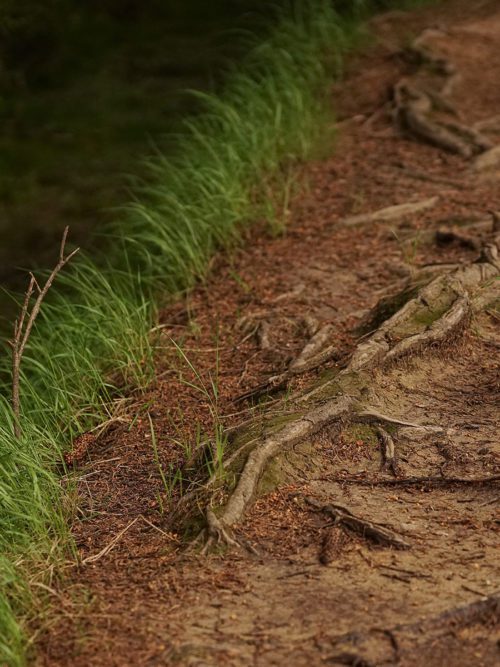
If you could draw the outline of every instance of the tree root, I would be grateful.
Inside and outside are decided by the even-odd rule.
[[[232,538],[227,529],[223,524],[216,516],[210,508],[206,512],[207,528],[206,526],[207,538],[205,544],[202,550],[202,554],[206,554],[214,544],[217,546],[223,545],[228,546],[232,546],[240,548],[240,544]]]
[[[487,171],[491,169],[495,169],[500,167],[500,146],[494,146],[496,147],[491,147],[485,152],[475,158],[472,165],[472,170],[475,172],[483,172]]]
[[[428,345],[444,342],[445,339],[450,338],[451,334],[459,329],[468,319],[471,313],[471,309],[470,302],[467,296],[459,296],[448,311],[437,320],[425,331],[403,339],[387,352],[385,359],[387,361],[392,361]]]
[[[451,632],[456,633],[462,629],[478,624],[484,625],[497,622],[500,615],[500,597],[497,591],[492,595],[465,605],[449,609],[438,615],[421,619],[416,622],[398,624],[389,629],[373,628],[362,630],[352,629],[348,632],[331,639],[332,645],[340,649],[340,653],[329,658],[329,662],[365,667],[382,664],[378,658],[374,663],[365,653],[370,651],[370,644],[377,634],[384,636],[389,640],[392,656],[387,655],[387,660],[383,664],[399,664],[402,658],[399,645],[405,636],[408,644],[414,647],[416,638],[430,632],[435,640],[442,634]],[[361,648],[365,642],[369,642],[364,652]]]
[[[331,516],[335,522],[360,535],[380,545],[393,547],[397,549],[408,549],[412,546],[395,532],[381,525],[356,516],[347,509],[339,505],[333,504],[324,505],[314,498],[306,497],[305,501],[314,508]]]
[[[412,477],[393,479],[382,479],[370,480],[365,478],[341,476],[329,478],[329,481],[336,482],[342,484],[352,484],[362,486],[418,486],[423,484],[434,486],[439,486],[455,484],[466,485],[488,485],[497,483],[500,479],[500,475],[488,476],[475,478],[447,477],[426,476],[418,477]]]
[[[394,441],[390,434],[382,428],[378,426],[377,432],[381,442],[382,450],[382,470],[386,470],[389,469],[396,476],[398,475],[398,471]]]
[[[340,221],[340,224],[347,226],[356,226],[366,224],[370,224],[378,222],[390,222],[401,219],[407,216],[416,214],[432,208],[438,203],[439,198],[436,196],[416,202],[411,202],[387,207],[371,213],[357,215],[346,218]]]
[[[445,185],[455,189],[463,188],[464,182],[440,176],[405,166],[401,166],[397,168],[403,175],[414,179],[437,184],[438,185]]]
[[[268,350],[272,348],[270,340],[270,330],[271,328],[269,322],[264,320],[260,322],[257,332],[259,346],[261,350]]]
[[[407,98],[405,101],[400,103],[397,109],[396,117],[399,125],[407,132],[413,135],[417,138],[449,152],[456,153],[465,158],[471,158],[475,153],[480,151],[476,149],[459,135],[453,132],[438,122],[433,120],[426,114],[421,111]]]
[[[431,117],[434,109],[458,117],[459,113],[447,98],[460,77],[454,64],[445,58],[434,54],[428,45],[423,46],[424,40],[430,33],[425,31],[413,43],[408,52],[418,64],[430,66],[444,80],[440,89],[430,89],[426,87],[418,87],[407,79],[403,79],[396,84],[393,91],[394,109],[392,114],[397,124],[406,132],[418,139],[450,152],[456,153],[467,159],[485,151],[494,150],[492,142],[480,132],[477,126],[468,126],[454,120],[444,120]]]
[[[235,404],[251,398],[255,399],[267,393],[274,391],[279,391],[285,387],[292,376],[298,375],[317,368],[326,362],[338,355],[338,345],[325,345],[331,337],[334,329],[331,325],[325,325],[313,334],[310,339],[296,359],[293,360],[286,371],[271,376],[262,383],[239,395],[234,400]]]
[[[462,246],[472,250],[479,251],[481,247],[481,243],[478,239],[471,236],[459,228],[441,227],[436,231],[435,236],[436,242],[440,245],[447,245],[455,242]]]
[[[232,527],[243,517],[245,510],[255,493],[257,485],[267,462],[283,449],[288,448],[319,431],[322,427],[347,415],[351,409],[353,401],[350,397],[343,396],[337,400],[333,401],[307,412],[301,417],[290,423],[277,433],[271,434],[258,446],[252,450],[248,457],[236,487],[230,497],[222,515],[221,520],[225,526]]]
[[[500,282],[492,280],[500,274],[497,246],[487,243],[478,262],[464,266],[435,278],[403,305],[372,334],[359,343],[349,362],[333,379],[297,398],[294,405],[306,404],[306,409],[298,416],[288,416],[285,425],[270,426],[256,442],[248,455],[235,487],[220,515],[216,517],[211,508],[207,509],[207,527],[205,534],[211,545],[223,543],[229,546],[240,545],[230,532],[241,519],[256,493],[259,481],[268,462],[274,457],[310,437],[324,427],[340,420],[371,421],[379,425],[378,433],[383,442],[386,463],[396,475],[394,443],[381,424],[385,423],[414,428],[430,433],[443,433],[444,429],[437,426],[417,424],[384,414],[366,405],[366,394],[373,381],[372,370],[407,355],[419,352],[426,346],[441,343],[453,337],[479,306],[475,293],[486,284],[489,290],[499,290]],[[341,477],[332,480],[343,484],[380,485],[397,485],[490,484],[498,480],[499,476],[481,478],[422,477],[375,480]],[[380,533],[380,527],[353,516],[346,509],[334,509],[344,525],[373,539],[378,539],[402,548],[408,546],[397,536]],[[326,341],[332,330],[325,327],[314,335],[308,350],[313,352]],[[304,353],[301,369],[317,357],[321,352],[308,358],[310,352]],[[314,403],[312,397],[325,390],[327,395]]]
[[[418,429],[422,431],[426,431],[430,433],[443,433],[443,428],[430,425],[423,425],[398,419],[381,413],[371,408],[366,408],[357,413],[354,418],[355,421],[373,422],[377,423],[384,422],[390,424],[407,427]]]
[[[349,371],[358,371],[394,360],[432,344],[442,342],[467,321],[475,307],[467,294],[476,289],[482,284],[498,275],[499,269],[496,265],[495,250],[490,250],[490,260],[460,267],[449,274],[439,275],[381,325],[373,335],[359,344],[352,357],[348,367]],[[443,315],[436,317],[440,310],[444,310]]]
[[[289,372],[293,374],[305,372],[303,371],[309,368],[310,361],[316,357],[325,347],[329,340],[331,339],[334,329],[333,325],[325,325],[316,332],[302,350],[298,357],[292,361],[289,367]]]

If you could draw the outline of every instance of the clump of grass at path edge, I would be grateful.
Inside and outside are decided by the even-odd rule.
[[[277,181],[293,163],[307,158],[325,136],[330,121],[328,90],[333,76],[340,76],[343,56],[355,43],[361,19],[368,9],[385,3],[351,2],[348,16],[337,16],[329,0],[316,0],[296,4],[284,13],[270,37],[256,46],[244,64],[229,74],[225,90],[219,96],[201,95],[205,111],[184,123],[178,141],[174,158],[158,155],[149,162],[151,177],[109,235],[107,257],[93,258],[80,254],[57,280],[57,285],[43,307],[23,360],[21,394],[21,439],[14,439],[8,381],[3,385],[0,406],[0,664],[23,665],[31,642],[24,622],[52,596],[51,578],[58,565],[74,550],[66,522],[71,516],[71,495],[60,482],[62,454],[74,437],[106,419],[110,402],[118,393],[147,385],[152,373],[152,345],[150,331],[156,318],[155,295],[176,295],[204,277],[210,258],[216,250],[231,245],[258,214],[263,181]],[[6,343],[0,373],[8,378],[10,360]]]

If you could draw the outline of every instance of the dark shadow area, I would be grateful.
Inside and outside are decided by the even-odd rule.
[[[214,90],[220,85],[229,63],[237,61],[249,47],[251,33],[262,32],[265,24],[272,23],[268,3],[245,0],[183,0],[89,0],[83,3],[69,0],[1,0],[0,9],[0,286],[18,289],[24,286],[26,273],[16,267],[47,267],[54,257],[64,225],[70,225],[70,240],[91,249],[92,235],[117,215],[116,208],[130,200],[130,182],[124,175],[145,176],[143,159],[158,149],[169,152],[168,134],[183,116],[196,112],[196,103],[186,89]]]

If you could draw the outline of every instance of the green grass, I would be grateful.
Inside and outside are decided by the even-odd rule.
[[[91,258],[80,253],[58,278],[58,284],[43,309],[26,351],[22,369],[22,438],[14,439],[7,381],[0,401],[0,664],[24,665],[27,647],[24,619],[34,612],[33,578],[40,580],[72,547],[67,521],[71,513],[71,490],[60,484],[62,453],[74,437],[107,418],[110,401],[118,395],[146,386],[152,375],[153,341],[150,331],[155,322],[157,298],[174,297],[205,276],[209,260],[216,250],[233,246],[266,205],[269,183],[287,185],[290,166],[306,158],[328,137],[331,114],[328,92],[332,77],[341,76],[343,57],[357,42],[360,13],[368,2],[349,3],[356,11],[342,18],[334,13],[330,0],[315,0],[296,4],[282,15],[279,25],[268,40],[255,46],[244,65],[230,73],[225,91],[219,96],[196,93],[205,113],[185,122],[176,138],[176,154],[168,159],[160,154],[148,161],[148,183],[136,189],[136,198],[107,234],[108,257]],[[6,348],[1,374],[8,377],[9,356]]]

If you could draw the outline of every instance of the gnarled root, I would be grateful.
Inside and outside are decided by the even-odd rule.
[[[366,405],[366,395],[373,381],[372,370],[407,355],[419,352],[428,345],[440,343],[452,337],[482,303],[476,295],[485,284],[497,294],[500,289],[500,284],[492,279],[500,274],[497,245],[490,243],[485,246],[479,261],[436,277],[382,324],[371,336],[361,341],[345,368],[325,384],[297,397],[296,404],[309,406],[302,413],[281,427],[272,427],[259,438],[248,455],[236,485],[220,515],[216,517],[211,508],[206,512],[207,527],[205,532],[209,545],[223,543],[229,546],[241,546],[231,535],[231,529],[240,521],[256,493],[259,481],[268,462],[274,457],[313,435],[324,427],[340,420],[367,420],[379,424],[378,432],[383,444],[386,463],[396,475],[396,462],[393,442],[389,435],[381,426],[384,422],[435,433],[443,433],[442,427],[417,424],[384,414]],[[379,526],[373,525],[343,510],[339,520],[349,528],[402,548],[408,547],[402,539],[392,534],[382,535]],[[434,483],[434,478],[404,481],[400,479],[368,481],[356,480],[357,483]],[[314,399],[322,388],[327,388],[328,383],[332,385],[327,397],[314,404]],[[438,482],[453,483],[459,480],[451,479]]]
[[[218,519],[211,509],[207,509],[206,514],[206,520],[207,524],[206,528],[207,538],[201,553],[206,554],[214,545],[219,546],[224,545],[230,547],[235,547],[240,548],[240,543],[233,539],[228,530],[224,525],[222,521]]]
[[[454,64],[444,57],[434,54],[427,44],[424,45],[425,40],[431,33],[425,31],[414,42],[409,51],[415,61],[419,64],[430,65],[443,80],[440,89],[429,89],[424,86],[418,87],[415,82],[404,79],[398,82],[394,88],[394,105],[393,116],[398,125],[406,132],[418,139],[462,156],[467,159],[485,151],[494,150],[492,142],[476,127],[470,127],[455,120],[445,120],[432,116],[433,109],[456,117],[460,114],[447,99],[460,76]]]

